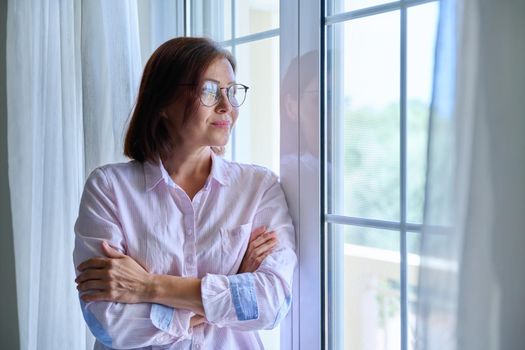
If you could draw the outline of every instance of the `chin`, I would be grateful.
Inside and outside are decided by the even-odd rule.
[[[229,140],[229,134],[228,136],[222,137],[217,137],[210,140],[209,145],[213,147],[222,147],[226,146]]]

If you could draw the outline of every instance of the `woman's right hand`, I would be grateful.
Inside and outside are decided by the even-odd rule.
[[[272,252],[278,241],[275,231],[266,231],[266,227],[261,227],[254,230],[251,234],[249,244],[240,266],[238,273],[253,272],[257,270],[264,259]]]

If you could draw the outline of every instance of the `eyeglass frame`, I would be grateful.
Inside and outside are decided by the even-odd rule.
[[[249,87],[243,84],[237,83],[235,83],[227,87],[221,87],[219,86],[219,82],[214,80],[207,79],[203,81],[206,82],[211,82],[216,84],[219,90],[221,90],[225,89],[228,102],[232,107],[237,108],[243,105],[246,99],[247,93],[249,89]],[[237,85],[238,86],[242,86],[245,90],[245,98],[244,98],[242,103],[238,105],[235,105],[231,103],[229,95],[229,89]],[[211,105],[209,105],[205,104],[202,100],[202,91],[199,97],[199,99],[202,105],[208,107],[213,107],[217,105],[220,101],[220,97],[216,98],[216,102]],[[176,85],[183,86],[197,86],[197,84],[178,84]],[[221,97],[222,94],[217,95]]]

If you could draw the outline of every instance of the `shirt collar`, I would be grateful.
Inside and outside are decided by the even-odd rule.
[[[145,161],[144,165],[145,185],[148,192],[158,185],[158,183],[162,180],[168,185],[174,187],[175,183],[169,175],[159,158],[157,161]],[[209,178],[213,179],[222,185],[227,186],[231,183],[226,161],[222,157],[217,155],[212,150],[212,167]],[[205,186],[209,186],[209,181],[207,181]]]
[[[227,162],[220,156],[216,154],[212,150],[212,167],[210,176],[222,185],[226,186],[230,185],[231,181],[231,177],[227,166]]]
[[[153,189],[161,180],[165,179],[164,173],[166,172],[159,158],[155,161],[145,161],[143,165],[144,169],[145,181],[146,190],[149,191]]]

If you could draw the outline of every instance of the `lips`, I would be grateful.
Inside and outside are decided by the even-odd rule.
[[[211,123],[212,125],[217,127],[228,128],[231,124],[232,123],[228,120],[219,120]]]

